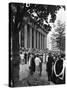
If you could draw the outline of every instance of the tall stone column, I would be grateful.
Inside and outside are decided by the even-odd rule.
[[[44,39],[44,49],[48,48],[47,47],[47,36],[45,36]]]
[[[24,45],[26,49],[27,47],[27,25],[25,23],[24,32],[25,32],[24,35],[25,33],[24,38]]]
[[[43,36],[43,50],[44,48],[44,34]]]
[[[19,46],[21,49],[21,30],[19,33]]]
[[[36,30],[34,30],[34,48],[36,48]]]
[[[45,35],[44,37],[44,50],[45,48]]]
[[[41,32],[40,34],[40,50],[41,48]]]
[[[41,35],[41,50],[42,48],[42,33]]]
[[[43,34],[42,36],[42,50],[43,48]]]
[[[39,33],[39,50],[40,48],[40,31]]]
[[[39,32],[37,32],[37,47],[39,50]]]
[[[32,48],[32,28],[30,26],[30,48]]]

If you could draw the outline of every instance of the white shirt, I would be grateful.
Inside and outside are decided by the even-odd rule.
[[[43,62],[45,62],[45,52],[43,55]]]
[[[36,66],[38,66],[41,61],[39,57],[37,57],[36,56],[35,61]]]
[[[21,59],[24,59],[24,54],[20,54]]]
[[[31,57],[29,57],[29,67],[31,64]]]
[[[48,62],[48,54],[46,57],[46,61]]]

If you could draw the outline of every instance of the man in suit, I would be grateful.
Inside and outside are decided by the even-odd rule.
[[[50,52],[48,56],[47,69],[48,77],[48,81],[51,81],[52,69],[53,58]]]

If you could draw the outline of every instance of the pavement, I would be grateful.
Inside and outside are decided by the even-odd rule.
[[[48,78],[46,70],[46,63],[43,63],[42,66],[42,75],[40,77],[39,75],[36,71],[31,78],[31,75],[30,77],[29,68],[29,64],[28,63],[26,64],[22,64],[24,65],[20,64],[19,68],[20,66],[19,77],[19,81],[23,81],[24,79],[28,79],[32,80],[33,83],[35,78],[36,79],[40,81],[37,82],[42,81],[46,82],[43,84],[45,85],[54,85],[54,83],[50,81],[50,83],[48,82]],[[34,77],[34,78],[33,79],[33,77]],[[36,85],[37,85],[37,84],[36,83]]]

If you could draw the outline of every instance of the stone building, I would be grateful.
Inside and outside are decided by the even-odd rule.
[[[40,50],[43,50],[41,49],[45,50],[47,47],[47,35],[48,31],[44,28],[45,27],[41,25],[41,26],[34,21],[36,20],[32,20],[34,19],[28,17],[24,17],[24,22],[22,24],[21,31],[20,29],[19,36],[19,44],[20,48],[32,49],[33,48]]]
[[[10,33],[11,31],[10,36],[9,40],[10,38],[9,42],[10,41],[9,43],[11,44],[10,47],[10,54],[9,52],[10,58],[9,62],[10,66],[10,70],[9,68],[10,72],[10,77],[9,75],[10,78],[9,83],[11,87],[11,81],[15,87],[15,81],[18,81],[19,77],[19,69],[20,59],[19,52],[19,48],[32,49],[34,48],[35,50],[39,49],[37,50],[41,50],[41,51],[46,49],[47,47],[47,38],[48,30],[44,29],[46,28],[41,25],[36,23],[38,22],[35,22],[35,20],[27,16],[28,17],[24,17],[22,24],[20,28],[20,30],[18,30],[18,28],[20,24],[19,22],[18,25],[15,29],[14,21],[13,23],[12,19],[13,21],[13,17],[9,18],[11,19],[10,22]]]

